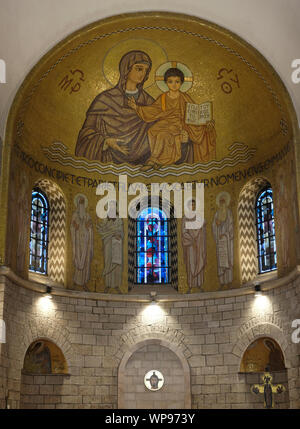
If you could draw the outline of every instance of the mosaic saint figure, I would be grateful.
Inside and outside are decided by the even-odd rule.
[[[207,260],[206,247],[206,223],[204,222],[201,228],[190,229],[186,228],[186,223],[195,221],[196,218],[192,219],[184,216],[182,220],[182,241],[184,261],[186,268],[188,285],[190,290],[193,288],[201,288],[204,282],[204,272]],[[195,209],[195,202],[194,199],[191,204],[193,212]]]
[[[218,275],[221,286],[225,286],[233,282],[233,261],[234,257],[233,248],[234,232],[233,217],[231,209],[229,208],[230,196],[227,192],[222,192],[217,195],[216,201],[218,208],[213,220],[212,229],[213,234],[216,244],[217,257]]]
[[[158,387],[159,378],[158,377],[154,371],[150,378],[150,384],[152,389],[157,389]]]
[[[128,104],[135,110],[141,119],[147,123],[156,122],[149,128],[148,133],[151,155],[146,164],[141,170],[146,171],[152,168],[157,169],[165,165],[174,164],[182,158],[181,143],[192,142],[193,151],[192,162],[207,162],[215,157],[216,151],[216,135],[214,127],[214,121],[209,121],[203,125],[190,125],[185,123],[186,107],[187,103],[195,104],[191,97],[180,90],[185,80],[184,72],[180,68],[173,67],[168,69],[164,74],[164,81],[167,86],[168,91],[159,96],[155,102],[149,106],[138,105],[134,98],[130,99]]]
[[[90,268],[93,257],[93,225],[91,217],[87,212],[88,201],[85,195],[81,194],[77,194],[74,199],[74,202],[76,209],[73,214],[70,227],[71,231],[72,245],[73,254],[74,274],[73,279],[75,284],[82,286],[87,290],[86,286],[90,278]]]
[[[269,409],[273,407],[273,397],[272,390],[271,381],[270,377],[265,376],[264,394],[265,408]]]
[[[86,115],[86,119],[79,133],[75,151],[75,155],[79,157],[84,157],[90,160],[98,160],[104,163],[114,162],[118,164],[126,162],[130,164],[136,164],[143,163],[149,157],[150,152],[147,135],[149,124],[145,123],[128,105],[128,98],[133,97],[139,105],[147,105],[152,104],[154,100],[143,88],[144,83],[148,79],[152,64],[150,57],[145,52],[136,50],[126,53],[121,59],[119,65],[119,71],[120,75],[118,84],[113,88],[107,90],[99,94],[94,100],[88,110]]]
[[[111,289],[118,289],[119,291],[122,283],[123,261],[123,240],[124,236],[123,221],[120,217],[112,218],[106,217],[97,227],[97,229],[102,238],[104,253],[104,268],[102,275],[105,279],[105,292]]]
[[[265,346],[270,350],[269,356],[269,360],[267,366],[265,370],[272,371],[281,371],[285,369],[284,360],[282,353],[280,349],[274,342],[268,339],[267,338],[264,342]]]
[[[25,358],[24,367],[25,371],[30,372],[42,374],[52,374],[51,355],[49,348],[44,341],[38,341],[31,345],[26,354]]]
[[[162,374],[158,371],[152,371],[152,375],[150,370],[146,375],[144,380],[146,387],[150,390],[158,390],[163,386],[164,380]],[[161,386],[159,386],[159,383],[162,382]],[[145,378],[148,376],[149,374],[149,378]],[[160,375],[163,378],[159,378]],[[150,387],[149,385],[150,383]]]

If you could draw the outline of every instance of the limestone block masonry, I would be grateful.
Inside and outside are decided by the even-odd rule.
[[[41,306],[43,295],[28,281],[25,286],[7,274],[0,275],[0,316],[5,320],[7,329],[7,343],[0,345],[0,407],[4,408],[7,403],[10,408],[77,408],[158,407],[154,392],[148,392],[144,385],[143,373],[162,363],[161,371],[166,373],[165,388],[160,393],[163,407],[222,408],[263,408],[263,398],[250,393],[250,385],[261,381],[258,375],[240,374],[240,364],[244,351],[257,337],[268,336],[276,340],[283,351],[287,372],[276,374],[274,381],[286,384],[287,392],[275,398],[276,408],[300,408],[300,371],[299,367],[300,345],[291,343],[292,321],[300,318],[300,278],[298,272],[276,287],[270,284],[264,293],[269,303],[263,308],[256,308],[254,293],[243,293],[243,288],[218,294],[195,295],[166,297],[158,303],[164,315],[155,323],[146,322],[143,312],[148,306],[148,297],[106,295],[105,299],[90,293],[92,299],[87,298],[88,294],[66,290],[58,294],[53,293],[50,308]],[[25,353],[32,342],[40,338],[45,338],[55,343],[62,351],[68,364],[68,375],[43,376],[22,374]],[[179,380],[182,390],[176,387]],[[168,369],[164,364],[169,361]]]

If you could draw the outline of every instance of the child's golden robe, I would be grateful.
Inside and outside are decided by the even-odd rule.
[[[165,93],[159,96],[155,102],[151,105],[137,107],[137,113],[142,120],[146,122],[158,121],[148,130],[148,135],[151,152],[151,156],[147,163],[156,163],[162,165],[168,165],[173,164],[181,158],[181,150],[182,138],[181,134],[183,130],[187,131],[189,138],[193,145],[193,163],[207,162],[215,158],[216,150],[216,133],[214,127],[209,127],[205,125],[198,126],[185,124],[185,119],[186,103],[193,103],[193,101],[187,94],[180,92],[179,97],[175,99],[171,98]]]

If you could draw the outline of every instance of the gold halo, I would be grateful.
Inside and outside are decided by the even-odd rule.
[[[79,193],[75,195],[74,200],[74,204],[77,208],[77,201],[79,197],[82,197],[84,199],[85,203],[85,208],[89,207],[88,206],[88,201],[87,197],[83,194],[81,193]]]
[[[221,198],[223,197],[225,200],[226,206],[228,207],[231,200],[231,197],[229,193],[225,191],[222,192],[221,192],[217,195],[216,199],[216,203],[219,208],[219,203]]]
[[[167,54],[163,48],[157,43],[151,40],[142,38],[135,39],[128,39],[120,42],[113,46],[106,54],[102,63],[102,72],[109,85],[114,86],[118,83],[119,77],[119,63],[122,57],[128,52],[134,50],[142,50],[150,56],[152,63],[152,68],[147,81],[144,86],[144,88],[148,88],[153,85],[155,81],[154,76],[154,71],[160,62],[168,60]]]
[[[173,68],[177,68],[183,72],[185,78],[183,83],[180,88],[181,93],[182,92],[186,92],[192,87],[193,83],[193,77],[192,73],[188,67],[184,64],[179,62],[174,61],[170,61],[160,65],[156,71],[155,76],[155,80],[158,87],[162,92],[165,92],[169,90],[168,86],[167,85],[164,81],[164,75],[168,69]]]

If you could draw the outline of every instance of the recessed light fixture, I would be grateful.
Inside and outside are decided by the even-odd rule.
[[[150,294],[151,302],[152,304],[156,304],[156,298],[157,292],[155,291],[151,291]]]
[[[53,289],[49,286],[47,286],[46,289],[46,296],[48,299],[52,299],[52,294],[51,296],[52,290]]]
[[[255,292],[255,297],[263,296],[262,295],[261,285],[258,283],[257,282],[254,286]]]

